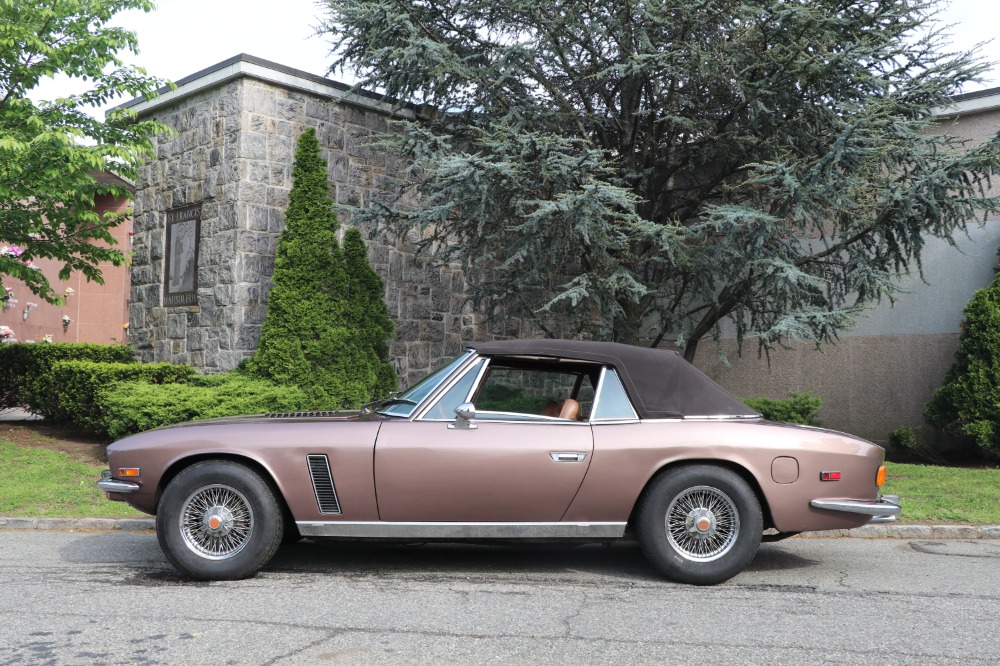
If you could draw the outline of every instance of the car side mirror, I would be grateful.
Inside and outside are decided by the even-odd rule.
[[[461,404],[455,408],[455,413],[458,418],[447,426],[451,429],[475,429],[479,427],[476,421],[476,413],[475,406],[471,403],[466,402]]]

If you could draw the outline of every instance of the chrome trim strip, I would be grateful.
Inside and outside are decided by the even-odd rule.
[[[426,400],[416,407],[410,416],[411,420],[437,421],[442,419],[425,419],[424,417],[449,390],[463,378],[467,372],[473,371],[473,367],[482,357],[473,352],[467,361],[462,363],[450,376],[445,378],[442,382],[429,393]],[[489,364],[489,359],[485,359],[485,363],[480,367],[479,374],[464,402],[472,395],[474,395],[484,371]],[[450,422],[455,419],[443,419]]]
[[[735,420],[758,419],[762,418],[758,415],[685,415],[682,420]]]
[[[810,502],[810,506],[820,509],[867,515],[882,519],[877,522],[889,522],[895,520],[900,514],[902,510],[897,496],[883,496],[878,500],[822,499],[815,499]]]
[[[136,483],[107,479],[103,479],[97,482],[97,487],[103,491],[124,494],[131,494],[139,491],[141,487]]]
[[[597,385],[595,388],[595,397],[591,409],[589,421],[592,423],[596,422],[595,416],[599,407],[605,381],[605,378],[608,370],[606,365],[602,365],[601,368]]]
[[[332,537],[365,537],[439,539],[574,538],[618,538],[624,535],[626,523],[608,522],[584,523],[504,522],[394,522],[372,521],[296,521],[301,536]]]

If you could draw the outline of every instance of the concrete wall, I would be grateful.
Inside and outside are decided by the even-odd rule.
[[[699,348],[696,365],[736,395],[782,398],[790,391],[810,391],[823,399],[822,424],[853,433],[877,441],[886,441],[889,432],[902,425],[921,428],[924,436],[936,437],[922,417],[924,404],[941,384],[957,348],[964,307],[976,291],[993,281],[1000,241],[1000,221],[990,218],[986,223],[972,222],[967,234],[956,234],[954,246],[942,240],[929,240],[923,253],[923,281],[915,269],[903,282],[904,292],[893,303],[885,302],[862,317],[853,329],[842,333],[836,345],[828,345],[817,351],[809,342],[794,343],[794,349],[772,352],[770,361],[758,358],[756,342],[748,338],[741,358],[731,335],[721,346],[733,366],[728,369],[719,358],[711,341],[704,341]],[[1000,130],[1000,108],[992,106],[965,109],[957,116],[954,109],[941,111],[935,130],[982,143]],[[1000,195],[1000,182],[992,190]]]

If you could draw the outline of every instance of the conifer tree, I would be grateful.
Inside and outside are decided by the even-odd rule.
[[[343,252],[347,284],[346,296],[348,325],[355,329],[366,346],[372,348],[379,363],[376,370],[383,393],[396,388],[398,381],[394,368],[389,361],[389,349],[387,339],[394,335],[395,329],[384,300],[384,286],[382,280],[372,269],[368,261],[366,247],[359,229],[351,228],[345,232]]]
[[[954,363],[947,374],[942,386],[937,389],[925,408],[924,416],[930,424],[949,433],[974,440],[982,452],[1000,458],[1000,275],[988,287],[978,290],[964,310],[965,317]]]
[[[938,0],[739,0],[627,2],[619,0],[325,0],[337,69],[349,69],[363,86],[425,111],[426,118],[398,123],[402,130],[383,139],[424,176],[404,205],[380,201],[354,219],[423,230],[426,255],[439,262],[463,261],[474,302],[481,311],[531,318],[544,330],[554,319],[563,331],[573,324],[595,336],[627,342],[675,340],[690,361],[702,339],[720,338],[724,321],[741,341],[756,338],[765,350],[794,338],[831,343],[866,307],[899,293],[901,276],[918,267],[926,238],[949,239],[970,221],[1000,211],[1000,201],[989,193],[990,176],[1000,169],[1000,136],[978,144],[963,142],[935,124],[934,109],[946,108],[966,83],[978,80],[989,67],[973,53],[955,52],[934,16]]]
[[[273,286],[268,296],[268,310],[256,355],[246,364],[251,375],[302,388],[309,396],[313,408],[355,408],[377,395],[383,395],[397,386],[392,366],[387,361],[385,338],[392,334],[391,320],[388,325],[377,316],[383,313],[389,320],[383,303],[382,313],[376,313],[376,323],[368,323],[367,314],[375,310],[369,292],[356,288],[357,278],[348,275],[344,253],[336,240],[340,224],[334,212],[327,179],[327,162],[321,157],[314,128],[306,129],[299,138],[285,225],[276,250]],[[351,270],[358,271],[361,264],[371,273],[361,244],[361,257],[352,239]],[[364,291],[365,307],[351,302],[350,292]],[[361,278],[373,290],[377,274]]]

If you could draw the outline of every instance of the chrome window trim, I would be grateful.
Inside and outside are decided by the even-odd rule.
[[[595,388],[595,395],[593,404],[591,408],[590,418],[589,421],[594,422],[594,418],[597,413],[599,407],[608,368],[606,365],[602,365],[597,385]]]
[[[608,366],[603,365],[595,398],[594,404],[591,410],[591,415],[590,422],[595,423],[618,422],[639,422],[640,418],[616,370]],[[632,417],[597,418],[598,409],[605,388],[606,378],[610,369],[613,373],[632,412]]]
[[[416,416],[410,416],[413,421],[446,422],[454,421],[454,417],[450,418],[423,418],[447,392],[464,378],[467,373],[472,371],[476,363],[481,359],[485,361],[480,368],[478,377],[474,381],[469,393],[465,397],[467,402],[470,395],[474,395],[489,364],[490,359],[473,353],[468,362],[462,364],[432,392],[428,396],[426,401],[413,410]]]
[[[301,536],[371,538],[436,538],[440,539],[499,538],[618,538],[623,537],[627,523],[623,522],[397,522],[372,521],[296,521]]]
[[[738,421],[742,421],[759,419],[759,416],[739,415],[715,415],[713,416],[689,416],[669,418],[647,419],[641,419],[640,423],[678,423],[688,421],[723,421],[727,420]]]
[[[539,415],[534,415],[517,412],[508,412],[487,411],[483,412],[477,412],[476,419],[478,423],[519,423],[557,425],[588,426],[589,422]],[[514,417],[509,419],[497,418],[492,418],[488,415],[504,415]]]

